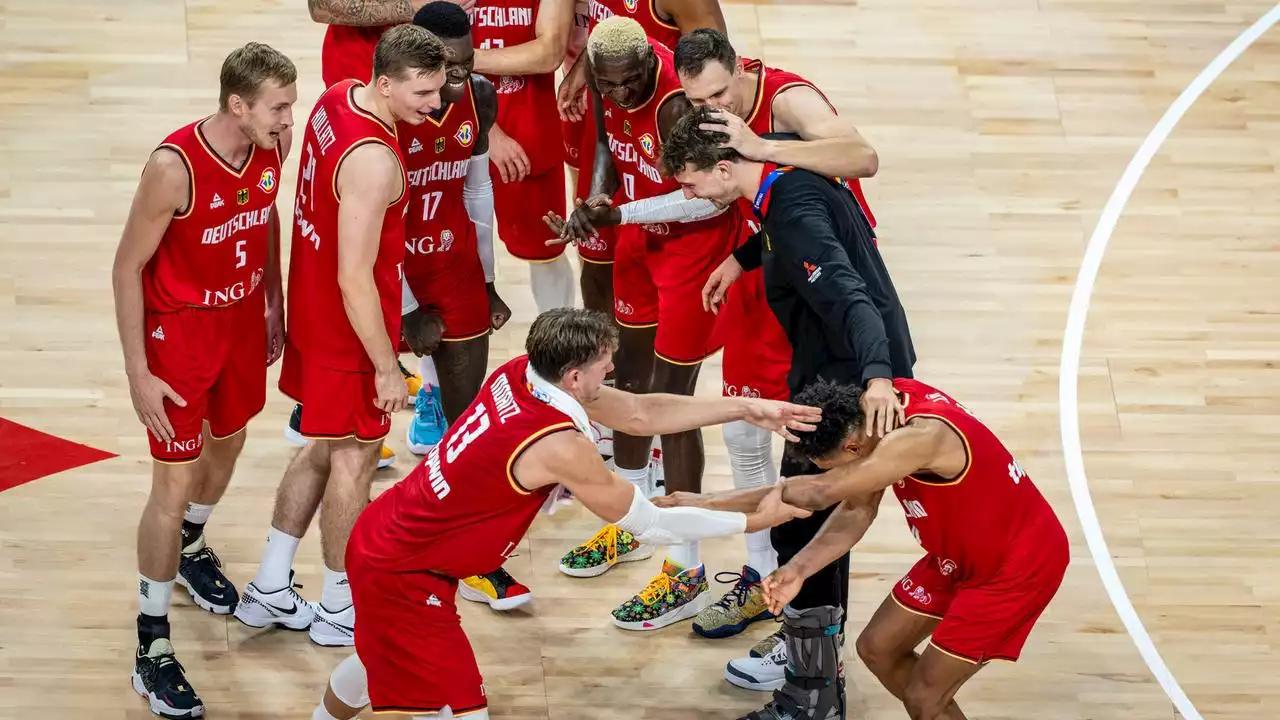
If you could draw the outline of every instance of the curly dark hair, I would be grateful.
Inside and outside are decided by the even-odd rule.
[[[720,147],[729,138],[725,133],[700,129],[699,125],[705,123],[721,124],[711,113],[710,107],[693,107],[678,120],[662,144],[661,160],[662,172],[669,177],[673,177],[689,163],[697,170],[706,170],[722,160],[736,162],[743,158],[735,149]]]
[[[800,441],[788,443],[787,450],[795,459],[808,460],[825,457],[840,446],[850,434],[861,428],[865,420],[861,405],[862,389],[852,384],[845,384],[824,380],[819,380],[803,388],[791,401],[801,405],[822,408],[822,418],[813,432],[793,431]]]

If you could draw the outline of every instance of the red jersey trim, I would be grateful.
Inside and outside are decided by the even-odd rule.
[[[201,147],[206,151],[213,160],[229,173],[238,179],[243,178],[244,174],[252,163],[257,148],[256,144],[251,143],[249,151],[241,167],[237,169],[215,151],[204,136],[202,126],[210,118],[206,118],[195,125],[193,133]]]
[[[744,121],[748,126],[753,122],[760,111],[764,95],[766,69],[763,63],[758,60],[744,62],[744,70],[749,70],[752,64],[758,65],[756,90],[754,94],[753,103],[750,111]]]
[[[663,66],[663,59],[655,53],[656,64],[654,76],[654,88],[649,98],[643,103],[631,109],[623,108],[619,107],[627,113],[632,114],[637,112],[649,106],[658,95],[658,84],[660,80]],[[664,101],[670,94],[669,92],[668,96],[664,96]],[[672,92],[683,92],[682,90]]]
[[[953,479],[941,479],[937,481],[925,479],[913,474],[906,477],[925,486],[941,487],[957,485],[964,480],[972,466],[972,452],[970,444],[964,433],[949,419],[936,414],[928,413],[922,413],[911,416],[908,420],[916,418],[929,418],[942,421],[951,428],[961,440],[965,451],[965,463],[961,472]],[[906,404],[904,401],[904,410]]]
[[[835,109],[827,98],[810,83],[798,81],[793,81],[780,86],[773,95],[774,102],[782,94],[788,90],[798,87],[803,87],[811,89],[818,94],[834,113]],[[769,126],[770,132],[777,132],[774,123],[773,107],[771,102],[769,110]]]
[[[347,148],[339,158],[335,167],[332,178],[332,192],[336,203],[341,202],[337,184],[341,166],[351,152],[360,147],[372,143],[381,144],[388,148],[396,158],[397,162],[401,167],[402,175],[404,170],[396,149],[383,139],[372,137],[367,137]],[[391,207],[397,204],[404,196],[407,191],[407,183],[402,180],[402,190],[395,200],[388,203],[387,207]]]
[[[394,125],[389,125],[375,114],[359,106],[356,102],[354,97],[354,93],[357,88],[365,87],[366,83],[355,82],[348,88],[347,95],[347,101],[350,108],[358,114],[376,122],[390,134],[394,138],[398,138],[397,130]]]
[[[194,208],[196,196],[195,174],[193,170],[192,164],[184,149],[172,143],[161,143],[156,149],[167,149],[173,151],[178,154],[186,170],[188,177],[189,198],[185,210],[177,212],[173,215],[173,219],[184,219],[190,216]]]
[[[513,466],[527,448],[535,442],[554,433],[569,429],[576,429],[574,422],[561,422],[544,428],[532,434],[519,444],[512,453],[506,465],[506,472],[509,483],[516,492],[523,496],[531,495],[534,491],[524,488],[515,478],[513,474]]]
[[[657,5],[657,0],[649,0],[648,3],[650,13],[653,19],[658,26],[670,29],[679,32],[680,28],[676,25],[670,24],[662,19],[658,12]]]

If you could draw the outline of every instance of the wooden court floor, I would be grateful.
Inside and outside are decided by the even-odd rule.
[[[1069,298],[1086,240],[1129,159],[1169,104],[1215,55],[1270,6],[1261,0],[891,0],[778,2],[725,6],[737,48],[815,80],[880,150],[880,175],[867,185],[887,258],[910,316],[920,356],[917,375],[957,395],[997,430],[1057,509],[1073,541],[1073,567],[1018,664],[985,668],[958,698],[970,717],[991,720],[1170,720],[1176,713],[1117,618],[1086,548],[1067,483],[1059,432],[1058,365]],[[128,682],[136,613],[134,531],[150,478],[146,443],[130,407],[112,312],[108,269],[144,157],[168,131],[215,108],[217,67],[231,47],[254,38],[289,53],[301,67],[299,122],[319,91],[320,27],[310,23],[301,0],[0,1],[0,416],[119,456],[0,493],[0,719],[149,718]],[[1280,504],[1280,253],[1280,34],[1259,40],[1206,92],[1156,155],[1119,222],[1094,293],[1084,347],[1079,404],[1085,462],[1099,521],[1132,602],[1170,668],[1204,718],[1280,718],[1276,647],[1280,639],[1280,532],[1273,513]],[[588,581],[565,578],[554,567],[560,554],[598,529],[579,507],[539,520],[509,568],[535,591],[533,611],[500,616],[474,604],[463,609],[498,719],[734,718],[765,700],[721,681],[722,664],[771,629],[756,625],[744,639],[696,639],[684,624],[646,635],[612,628],[607,612],[657,571],[657,558]],[[199,611],[180,593],[171,612],[176,648],[214,718],[307,718],[342,650],[314,648],[303,635],[258,632]],[[275,486],[292,450],[280,438],[290,405],[273,390],[207,533],[237,584],[250,580],[262,550]],[[897,508],[889,505],[855,555],[850,625],[856,630],[917,555]],[[503,256],[498,281],[516,316],[494,340],[493,365],[517,353],[534,311],[523,266]],[[851,718],[902,718],[905,714],[849,652]],[[303,543],[296,566],[305,597],[318,598],[322,567],[315,531]],[[741,539],[706,543],[709,571],[733,570],[746,555]],[[719,430],[707,430],[709,489],[731,483]],[[377,486],[383,489],[412,466],[403,442],[406,413],[390,439],[401,457]],[[700,392],[719,392],[719,361],[712,361],[700,381]],[[284,174],[281,210],[289,216],[296,157]]]

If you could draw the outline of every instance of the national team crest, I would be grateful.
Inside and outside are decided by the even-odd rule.
[[[242,188],[237,191],[236,198],[238,205],[246,205],[249,201],[249,192],[248,188]]]
[[[435,140],[435,152],[440,153],[444,153],[446,146],[446,139],[442,137]]]
[[[454,137],[462,147],[470,147],[473,143],[475,139],[475,131],[472,121],[464,121],[459,127]]]
[[[632,127],[629,120],[624,120],[623,127],[624,133],[627,135],[631,135],[632,131]]]
[[[263,192],[270,193],[273,191],[276,185],[276,176],[274,168],[267,168],[262,173],[258,186]]]
[[[624,4],[626,8],[629,13],[634,13],[638,6],[638,0],[624,0]]]
[[[654,139],[651,135],[646,133],[639,138],[639,144],[644,153],[650,157],[654,157],[655,145]]]

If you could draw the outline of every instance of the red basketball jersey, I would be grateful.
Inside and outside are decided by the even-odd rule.
[[[743,58],[744,68],[747,73],[758,73],[757,91],[751,110],[746,119],[747,125],[758,135],[775,132],[772,108],[774,100],[781,93],[794,87],[801,86],[811,88],[836,112],[835,108],[821,91],[816,86],[799,75],[783,70],[768,67],[758,60]],[[860,180],[856,178],[837,178],[853,193],[872,228],[876,228],[876,221],[867,202],[860,184]],[[743,207],[744,214],[750,214],[749,199]]]
[[[151,311],[171,311],[187,306],[209,307],[231,305],[253,294],[263,279],[269,240],[270,220],[279,180],[281,160],[278,150],[263,150],[253,145],[240,169],[232,167],[215,152],[201,132],[202,119],[176,130],[159,145],[180,155],[189,176],[189,202],[186,210],[172,218],[156,250],[142,272],[144,306]]]
[[[961,437],[967,452],[967,465],[955,479],[947,479],[928,474],[915,474],[897,482],[893,489],[904,510],[908,526],[924,549],[937,556],[943,573],[958,572],[960,578],[985,576],[998,570],[1011,543],[1025,526],[1054,512],[1018,462],[991,431],[961,404],[943,392],[914,379],[896,379],[893,384],[901,397],[907,419],[918,417],[935,418],[947,424]]]
[[[448,258],[455,253],[477,254],[474,228],[463,203],[463,188],[479,131],[479,124],[472,85],[468,81],[463,99],[446,107],[440,120],[430,117],[418,127],[398,122],[397,131],[409,183],[409,208],[406,219],[404,271],[412,286],[435,279],[435,271],[449,269]]]
[[[659,110],[671,97],[684,92],[675,70],[672,51],[651,39],[650,44],[657,58],[656,66],[657,80],[652,94],[648,100],[632,108],[625,109],[603,96],[604,122],[610,150],[613,156],[623,202],[660,196],[679,190],[681,186],[674,179],[663,176],[658,167],[661,147],[658,118]],[[666,230],[658,234],[680,236],[707,230],[731,219],[737,221],[738,213],[731,212],[696,222],[662,224]]]
[[[343,80],[322,93],[307,123],[301,149],[290,257],[288,296],[288,338],[310,362],[341,370],[372,372],[373,366],[347,317],[338,279],[338,223],[339,197],[337,181],[342,162],[353,149],[372,142],[387,146],[399,158],[402,184],[407,189],[407,179],[403,177],[404,160],[398,148],[395,129],[355,103],[354,92],[365,85],[357,80]],[[394,347],[400,338],[401,287],[408,191],[385,209],[373,272],[387,334]]]
[[[562,145],[545,140],[547,128],[558,128],[559,116],[556,106],[555,74],[551,72],[531,75],[487,76],[494,85],[499,96],[497,124],[509,135],[518,142],[528,155],[533,175],[541,174],[563,162]],[[479,0],[471,12],[473,43],[480,49],[512,47],[536,40],[535,26],[542,0]]]
[[[367,83],[372,77],[372,64],[374,51],[383,33],[390,26],[359,27],[336,25],[328,25],[322,46],[322,77],[326,87],[330,87],[342,80],[351,78]]]
[[[358,518],[359,549],[368,564],[390,572],[432,572],[456,578],[486,573],[500,567],[526,533],[553,487],[549,486],[530,491],[521,487],[511,470],[526,447],[549,434],[577,428],[571,417],[544,400],[527,379],[528,358],[522,355],[502,365],[490,375],[474,401],[412,473],[375,499]]]
[[[630,17],[638,22],[643,28],[647,36],[669,48],[674,48],[681,35],[679,28],[670,22],[660,18],[655,7],[656,0],[589,0],[588,10],[590,21],[590,30],[594,30],[599,21],[614,16]]]

